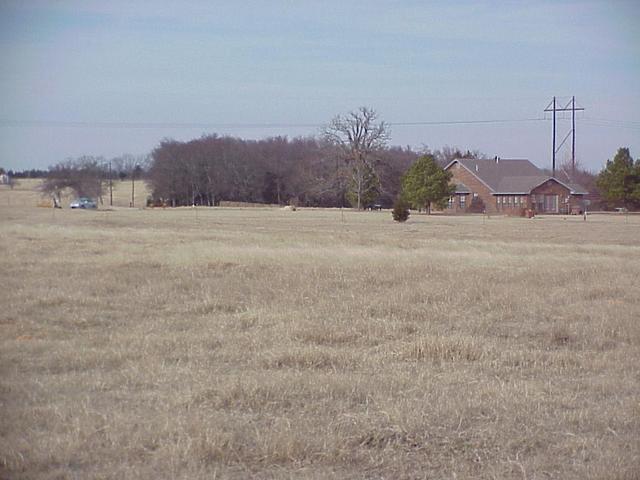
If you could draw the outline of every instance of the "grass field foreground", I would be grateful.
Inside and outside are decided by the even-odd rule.
[[[413,215],[406,224],[394,224],[388,212],[214,208],[150,210],[78,211],[9,206],[0,202],[0,249],[3,253],[0,298],[0,478],[364,478],[633,479],[640,468],[640,217],[595,216],[584,222],[580,217],[498,218]]]

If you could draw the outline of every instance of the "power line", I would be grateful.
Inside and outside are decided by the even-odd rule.
[[[584,117],[585,118],[579,119],[580,123],[587,125],[594,126],[599,126],[619,128],[640,129],[640,122],[623,120],[603,119]]]
[[[581,118],[585,119],[584,120],[608,122],[622,123],[629,124],[634,124],[640,126],[640,121],[626,120],[613,119],[609,119],[595,118],[586,116]]]
[[[0,120],[0,126],[37,127],[85,128],[139,128],[143,129],[148,128],[284,128],[301,127],[306,128],[319,127],[321,124],[301,124],[267,123],[262,124],[256,123],[250,123],[244,124],[192,122],[104,122],[82,121],[35,120],[28,120],[24,121],[14,120]]]
[[[507,119],[499,119],[477,120],[464,120],[442,121],[410,122],[392,122],[388,125],[395,126],[401,126],[446,125],[471,124],[487,124],[510,123],[545,121],[548,119],[538,117],[540,118]]]
[[[0,127],[84,128],[129,129],[256,129],[321,128],[327,123],[226,123],[192,122],[111,122],[87,121],[37,120],[22,120],[0,119]],[[530,118],[490,119],[429,121],[409,121],[385,122],[388,126],[397,127],[469,125],[481,125],[522,123],[535,122],[548,122],[550,118],[538,117]],[[585,125],[632,129],[640,129],[640,122],[586,117],[579,117],[575,121]],[[557,121],[563,119],[558,117]]]
[[[9,127],[49,127],[72,128],[138,128],[142,129],[159,128],[185,128],[189,129],[204,128],[236,129],[271,128],[320,128],[327,124],[313,123],[218,123],[196,122],[100,122],[78,121],[44,120],[16,120],[0,119],[0,126]],[[546,118],[521,118],[519,119],[487,119],[465,120],[435,121],[386,122],[390,126],[427,126],[450,125],[514,123],[546,121]]]

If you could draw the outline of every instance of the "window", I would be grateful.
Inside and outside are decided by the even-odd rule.
[[[459,198],[459,204],[461,209],[465,208],[466,204],[466,195],[460,195]]]
[[[454,197],[452,196],[450,196],[448,200],[448,203],[447,208],[451,209],[452,208],[454,207]]]
[[[558,213],[558,195],[544,195],[544,211],[547,212],[554,213]]]
[[[539,212],[544,212],[544,195],[539,195],[541,194],[535,195],[535,194],[531,196],[532,208]]]
[[[518,206],[520,198],[521,197],[515,196],[514,199],[514,205]]]

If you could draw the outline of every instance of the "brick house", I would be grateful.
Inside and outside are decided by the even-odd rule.
[[[522,215],[527,208],[537,213],[553,214],[564,213],[582,213],[586,191],[581,186],[563,181],[548,175],[527,160],[503,159],[497,157],[493,159],[454,159],[443,168],[452,173],[452,181],[456,186],[454,195],[450,198],[445,212],[450,213],[500,213],[510,215]]]

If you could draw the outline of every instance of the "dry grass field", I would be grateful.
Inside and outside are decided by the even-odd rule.
[[[50,197],[43,196],[39,188],[42,182],[40,179],[16,179],[17,185],[12,189],[6,186],[0,186],[0,208],[5,207],[31,207],[41,205],[51,206],[52,202]],[[130,181],[124,181],[114,180],[112,183],[113,203],[113,207],[117,208],[124,207],[129,207],[132,197],[132,186]],[[136,180],[133,190],[133,195],[135,207],[144,207],[150,191],[144,181]],[[62,197],[62,206],[66,208],[75,197],[71,192],[65,192]],[[108,209],[110,201],[108,186],[103,201],[102,208]]]
[[[0,303],[0,478],[35,479],[389,478],[506,479],[635,479],[640,471],[640,217],[593,216],[585,223],[578,217],[505,218],[414,216],[405,224],[395,224],[386,212],[220,208],[89,211],[60,210],[8,205],[0,191]]]

